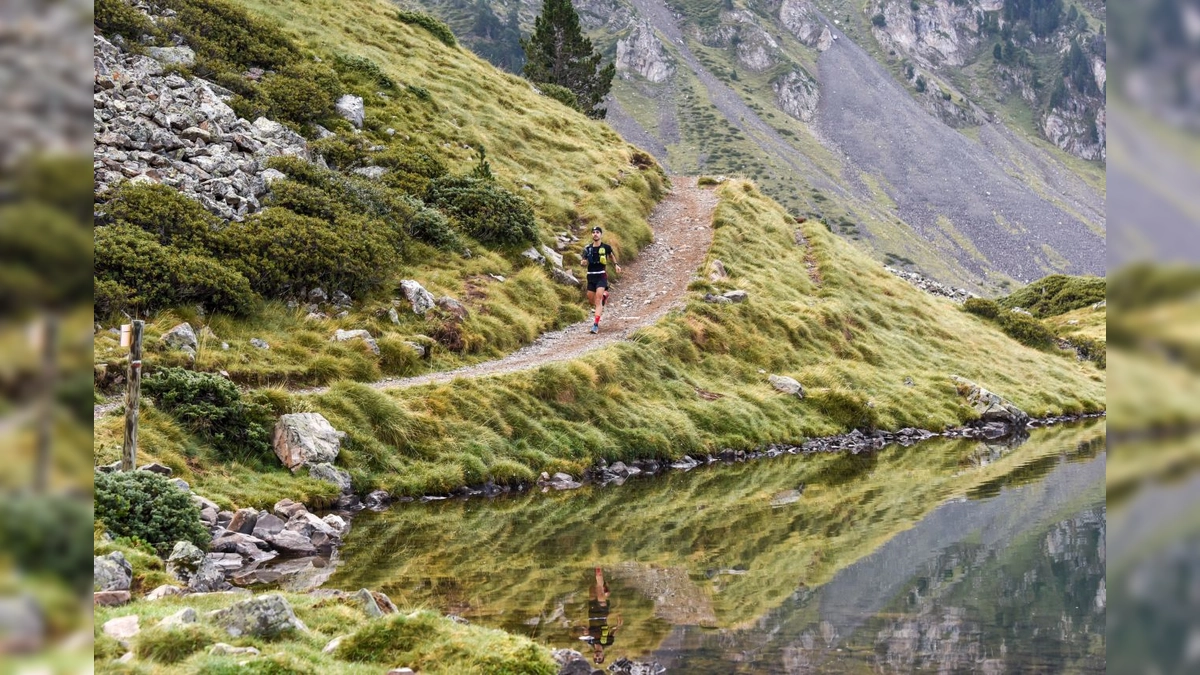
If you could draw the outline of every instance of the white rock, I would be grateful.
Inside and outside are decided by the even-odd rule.
[[[285,466],[294,471],[300,466],[322,463],[333,463],[339,454],[342,435],[320,413],[292,413],[283,415],[277,423],[274,432],[273,446],[276,453]]]
[[[103,633],[115,639],[119,642],[124,642],[135,636],[140,632],[139,623],[139,617],[136,615],[129,615],[112,619],[104,623],[102,628]]]
[[[348,121],[356,128],[361,129],[363,125],[365,114],[364,102],[361,97],[347,94],[339,98],[335,105],[336,112],[342,117]]]
[[[800,398],[804,398],[805,393],[803,387],[798,381],[790,377],[771,374],[768,379],[774,388],[784,393],[794,395]]]
[[[417,281],[405,279],[401,281],[401,288],[404,295],[410,302],[414,313],[423,315],[435,306],[435,300],[432,294],[427,290]]]

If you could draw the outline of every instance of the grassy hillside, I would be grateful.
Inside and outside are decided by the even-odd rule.
[[[919,426],[938,429],[969,420],[972,415],[948,379],[957,373],[1003,394],[1034,415],[1103,409],[1104,372],[1068,354],[1022,347],[988,323],[901,281],[816,222],[797,223],[747,181],[730,181],[720,187],[712,258],[723,261],[731,277],[717,284],[695,281],[688,306],[627,342],[596,352],[583,360],[503,376],[380,392],[359,384],[338,383],[326,394],[303,396],[276,389],[257,395],[277,412],[316,410],[350,435],[339,461],[353,474],[358,491],[380,486],[399,494],[439,492],[488,480],[531,480],[541,470],[579,472],[599,458],[671,457],[831,434],[857,428]],[[217,463],[211,452],[164,413],[152,409],[144,416],[143,453],[173,467],[200,491],[228,504],[266,504],[284,496],[319,500],[330,488],[278,469],[273,455]],[[121,421],[112,416],[96,422],[96,461],[112,461],[118,454]],[[793,375],[809,390],[805,400],[779,394],[766,382],[769,374]],[[704,293],[734,288],[747,290],[751,299],[739,305],[713,305],[701,301]]]

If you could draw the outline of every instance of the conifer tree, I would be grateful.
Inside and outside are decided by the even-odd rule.
[[[577,14],[569,0],[544,0],[542,13],[535,21],[534,31],[528,40],[520,41],[527,59],[522,74],[534,83],[547,83],[563,87],[575,94],[578,109],[590,117],[603,119],[607,110],[599,105],[609,92],[615,72],[615,64],[602,65],[602,55],[594,50],[591,41],[583,36]]]

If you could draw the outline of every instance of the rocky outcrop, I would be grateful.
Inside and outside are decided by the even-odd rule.
[[[176,579],[185,584],[190,592],[212,592],[228,589],[229,585],[225,580],[224,574],[204,552],[190,542],[178,541],[167,560],[167,572]]]
[[[804,122],[811,122],[815,116],[820,96],[818,84],[804,69],[797,69],[787,73],[773,82],[772,87],[775,93],[777,105],[788,115]]]
[[[889,266],[885,266],[886,270],[926,292],[936,296],[945,297],[960,303],[970,298],[979,297],[974,293],[965,289],[952,287],[941,283],[917,273],[897,269]]]
[[[272,181],[283,176],[278,172],[269,173],[264,163],[277,154],[309,157],[305,138],[264,117],[251,122],[238,117],[226,102],[233,93],[203,80],[165,73],[163,63],[151,57],[128,53],[96,34],[93,45],[95,74],[93,108],[94,150],[94,186],[96,194],[104,194],[121,181],[161,183],[176,188],[222,218],[238,220],[259,209]],[[176,59],[176,53],[162,53],[164,60]]]
[[[825,24],[812,8],[808,0],[783,0],[780,6],[778,16],[781,25],[802,43],[810,47],[817,47],[823,31],[827,31]]]
[[[780,53],[780,45],[758,23],[754,14],[746,10],[734,10],[722,14],[722,25],[705,36],[703,41],[706,45],[725,48],[733,48],[735,57],[739,64],[754,72],[760,72],[771,68],[778,60]]]
[[[937,0],[931,3],[912,3],[908,0],[889,0],[878,7],[878,12],[884,16],[886,24],[882,26],[873,25],[873,33],[883,46],[902,52],[928,67],[951,66],[956,67],[964,65],[980,45],[977,14],[980,10],[975,3],[957,3],[950,0]]]
[[[616,67],[620,73],[635,73],[653,83],[664,82],[674,74],[674,66],[668,56],[662,43],[649,23],[644,21],[636,24],[628,35],[617,42]]]
[[[1093,110],[1093,107],[1075,100],[1062,109],[1057,108],[1050,111],[1041,123],[1041,129],[1046,138],[1060,148],[1084,159],[1093,160],[1106,160],[1106,109]]]
[[[335,461],[339,453],[343,434],[334,429],[325,417],[318,413],[293,413],[282,415],[275,427],[273,445],[275,452],[285,466],[294,471],[300,467],[312,464],[331,463]]]

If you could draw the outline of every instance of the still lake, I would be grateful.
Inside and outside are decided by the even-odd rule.
[[[423,606],[594,656],[581,634],[603,635],[605,666],[621,657],[661,663],[673,674],[923,671],[952,672],[1105,672],[1105,428],[1103,420],[1038,429],[1021,444],[939,439],[873,453],[780,457],[631,479],[621,486],[443,502],[399,504],[384,512],[358,514],[327,588],[382,590],[401,606]],[[608,603],[598,610],[596,591],[597,567],[608,588]]]

